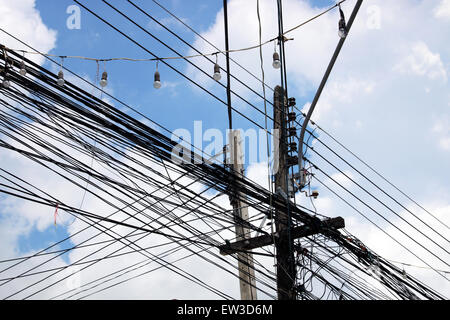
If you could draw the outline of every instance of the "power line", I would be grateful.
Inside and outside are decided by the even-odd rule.
[[[409,200],[416,205],[442,225],[448,229],[450,228],[443,221],[436,217],[436,216],[426,209],[411,197],[409,196],[381,174],[366,162],[360,157],[353,152],[340,142],[327,131],[321,127],[315,122],[315,126],[329,137],[342,148],[349,153],[373,172],[379,177],[395,189]]]
[[[168,152],[172,145],[168,139],[140,124],[133,119],[119,112],[114,108],[93,98],[69,83],[67,88],[57,88],[50,72],[48,78],[36,73],[31,74],[50,87],[56,88],[59,93],[53,92],[13,73],[13,81],[26,89],[32,87],[41,91],[40,95],[47,97],[50,102],[54,101],[65,108],[57,111],[59,116],[66,114],[71,123],[73,129],[83,128],[83,130],[90,130],[96,134],[102,135],[107,139],[114,139],[113,144],[126,146],[136,144],[133,148],[135,152],[143,152],[146,156],[157,158],[166,169],[164,161],[170,159]],[[191,166],[180,166],[179,170],[192,170],[191,175],[210,186],[214,184],[216,190],[226,193],[227,184],[231,181],[231,174],[216,165],[209,165]],[[267,206],[272,195],[247,179],[232,177],[242,184],[242,192],[252,198],[245,203],[258,207],[263,203]],[[31,141],[39,142],[40,146],[62,158],[70,164],[63,167],[71,170],[68,172],[74,176],[74,170],[79,170],[89,175],[96,175],[80,165],[71,157],[57,150],[54,146],[50,147],[36,140],[36,135],[29,136],[31,132],[27,132],[20,135],[28,134]],[[122,192],[131,192],[134,197],[143,192],[137,185],[133,187],[110,178],[103,182],[107,186],[116,188]],[[293,211],[294,216],[304,223],[311,223],[310,217],[294,206]],[[125,176],[126,172],[117,161],[117,159],[110,159],[108,163],[116,163],[114,168],[119,173]],[[4,118],[4,124],[17,135],[19,126],[12,127],[12,119]],[[344,246],[349,250],[357,250],[341,239],[333,237],[338,245]],[[94,111],[88,112],[70,103],[68,99],[72,99]],[[42,107],[48,108],[43,104],[30,99],[31,104],[38,110],[46,112]],[[281,205],[282,201],[278,197],[274,197],[274,206],[280,210],[286,208]],[[195,232],[197,236],[203,236],[201,232],[188,228],[187,232]],[[181,201],[179,192],[175,188],[171,196],[177,196]],[[102,188],[92,182],[91,184],[107,194],[107,189]],[[27,154],[34,157],[38,156],[42,158],[43,154],[39,152],[35,154]],[[90,118],[86,121],[78,119],[74,115]],[[72,140],[86,147],[89,145],[79,140]],[[108,121],[98,117],[94,112],[103,115]],[[19,94],[14,90],[8,89],[4,92]],[[109,130],[101,130],[95,125],[104,126]],[[166,209],[160,210],[159,214],[167,213]],[[105,177],[99,175],[95,178],[99,180]],[[385,284],[389,286],[395,286],[394,282]],[[137,206],[131,206],[131,210],[137,210]],[[28,99],[24,94],[19,99]],[[323,281],[325,286],[330,286],[327,281]],[[311,297],[315,296],[311,293],[305,293]],[[121,129],[113,123],[122,125]],[[75,137],[67,135],[67,138],[73,139]],[[149,206],[152,202],[145,200]],[[388,281],[395,281],[395,277],[390,280]],[[52,162],[59,165],[63,163]],[[170,206],[176,206],[175,202]],[[165,208],[164,204],[159,207]],[[63,93],[64,97],[58,94]],[[38,69],[42,72],[46,70]]]
[[[403,244],[398,240],[388,233],[382,228],[375,223],[354,206],[352,205],[345,199],[336,192],[329,187],[319,179],[315,176],[313,176],[315,180],[316,180],[341,200],[362,216],[390,238],[399,245],[422,262],[431,268],[438,274],[446,279],[448,279],[442,275],[442,274],[426,262],[410,249],[409,249]],[[327,177],[340,186],[340,187],[346,189],[340,183],[336,181],[330,176],[324,173]]]

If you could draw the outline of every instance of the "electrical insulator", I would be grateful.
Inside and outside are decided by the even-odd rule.
[[[294,98],[289,98],[288,101],[288,106],[290,107],[294,107],[296,104],[296,99]]]
[[[298,164],[298,156],[288,156],[286,160],[286,165],[289,167],[294,166]]]
[[[288,135],[291,137],[295,137],[297,133],[297,129],[294,127],[292,127],[288,129]]]
[[[296,114],[295,112],[291,112],[289,113],[288,114],[288,121],[292,122],[296,121]]]
[[[297,150],[297,143],[295,142],[291,142],[289,145],[289,152],[296,152]]]

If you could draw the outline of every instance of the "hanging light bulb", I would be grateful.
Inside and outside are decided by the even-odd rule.
[[[63,67],[64,57],[60,57],[61,60],[60,65],[60,69],[58,73],[58,77],[57,84],[60,86],[64,86],[65,82],[64,78],[64,74],[62,70]]]
[[[3,83],[2,81],[2,86],[6,89],[8,89],[10,86],[10,82],[6,79],[4,79]]]
[[[348,32],[347,29],[344,12],[342,10],[340,6],[339,5],[340,16],[339,25],[338,23],[339,29],[338,33],[341,38],[345,38],[346,37]]]
[[[215,81],[220,81],[221,79],[220,67],[217,62],[216,62],[214,66],[214,72],[213,77]]]
[[[57,84],[60,86],[64,86],[65,82],[64,78],[64,74],[62,70],[61,69],[58,73],[58,77]]]
[[[6,53],[6,51],[3,47],[3,53],[5,62],[3,78],[2,87],[5,87],[3,88],[8,89],[10,86],[10,84],[7,78],[8,69],[12,67],[8,61],[8,57]]]
[[[405,279],[407,279],[407,274],[405,270],[403,268],[402,275],[403,279],[407,280]]]
[[[156,90],[157,89],[161,88],[160,75],[160,74],[158,70],[156,70],[154,76],[154,82],[153,86]]]
[[[280,69],[281,65],[280,57],[278,53],[278,52],[275,51],[273,55],[273,64],[272,64],[275,69]]]
[[[26,70],[24,61],[21,61],[20,65],[20,69],[19,71],[20,75],[25,76],[27,72]]]
[[[100,81],[100,85],[102,88],[107,86],[108,83],[107,78],[108,76],[106,71],[105,70],[102,74],[101,80]]]

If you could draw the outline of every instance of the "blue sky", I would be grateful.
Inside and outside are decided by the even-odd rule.
[[[192,130],[194,120],[202,120],[204,129],[213,128],[226,129],[228,125],[226,106],[202,91],[192,90],[190,82],[160,63],[159,68],[163,82],[171,85],[155,91],[152,86],[155,62],[107,62],[106,67],[109,74],[109,85],[115,96],[125,101],[152,119],[170,129],[185,128]],[[118,57],[147,58],[151,56],[92,15],[82,9],[80,30],[69,30],[66,26],[66,21],[69,16],[65,11],[72,1],[54,1],[37,0],[36,5],[46,25],[58,32],[56,46],[50,53],[60,55],[78,55],[97,58]],[[200,32],[206,31],[214,22],[217,14],[222,8],[222,1],[164,1],[165,6]],[[100,1],[84,2],[91,10],[95,11],[150,50],[163,57],[176,55]],[[112,4],[133,18],[136,22],[183,54],[188,54],[189,48],[176,39],[129,4],[113,0]],[[64,65],[82,75],[88,75],[91,79],[95,79],[96,69],[95,62],[67,58]],[[151,1],[135,1],[150,14],[163,23],[167,23],[169,16]],[[167,26],[191,43],[196,39],[195,35],[180,24],[171,20]],[[253,125],[234,112],[233,117],[234,127],[247,129]],[[226,101],[226,91],[210,80],[213,92]],[[262,125],[263,116],[249,107],[245,113]],[[186,61],[168,61],[184,73],[186,69]],[[315,6],[328,6],[333,2],[327,1],[314,1]],[[298,97],[300,104],[311,98],[312,92],[303,97]],[[224,47],[223,40],[214,42],[220,48]],[[264,105],[258,100],[255,105],[262,110]],[[258,86],[253,88],[260,93],[262,89]],[[275,36],[277,32],[276,28],[270,32]],[[212,66],[205,71],[212,73]],[[264,58],[271,60],[270,53]],[[240,99],[233,97],[233,103]],[[223,75],[222,83],[226,83]],[[235,71],[237,66],[232,65]],[[268,97],[272,99],[269,92]]]
[[[185,128],[192,132],[194,121],[202,120],[204,130],[214,127],[224,131],[228,128],[227,107],[211,97],[207,93],[193,90],[187,80],[160,63],[159,68],[163,83],[175,84],[176,88],[166,87],[156,91],[153,87],[153,73],[155,69],[155,62],[130,62],[117,61],[99,65],[101,74],[105,65],[109,75],[108,89],[113,90],[113,95],[124,101],[158,123],[170,129]],[[75,3],[71,1],[58,1],[38,0],[35,7],[40,11],[43,22],[50,28],[56,30],[58,35],[55,47],[49,54],[81,56],[99,58],[127,57],[139,59],[153,57],[86,11],[81,9],[81,29],[67,29],[66,22],[69,16],[66,12],[67,7]],[[215,21],[217,12],[222,9],[222,1],[167,1],[162,4],[201,33]],[[166,48],[100,1],[81,2],[105,18],[114,25],[160,57],[175,56],[173,52]],[[112,1],[113,5],[122,10],[150,32],[161,39],[182,54],[188,54],[188,47],[181,43],[152,21],[129,4]],[[42,248],[67,236],[66,228],[62,225],[57,227],[51,226],[44,231],[35,229],[29,234],[21,236],[19,240],[19,251],[26,252]],[[187,42],[191,43],[197,38],[194,34],[172,19],[161,9],[150,1],[135,1],[147,12],[184,38]],[[95,79],[96,73],[96,62],[74,59],[65,59],[64,65],[80,75]],[[235,128],[251,128],[252,124],[234,113],[233,120]],[[185,61],[168,61],[185,73]],[[225,90],[220,88],[214,92],[222,99],[226,100]],[[261,116],[252,110],[247,110],[250,116]],[[223,40],[215,44],[220,48],[224,47]],[[45,65],[51,68],[56,67],[47,62]],[[323,5],[330,4],[326,1],[321,1]],[[69,244],[65,242],[61,245],[65,247]],[[263,107],[259,102],[258,107]]]
[[[186,80],[161,64],[159,68],[163,82],[177,83],[176,90],[165,88],[158,90],[152,88],[155,62],[110,62],[106,65],[109,76],[110,88],[114,89],[114,95],[122,99],[146,115],[170,129],[183,128],[193,124],[193,120],[204,120],[208,126],[216,128],[227,127],[227,109],[206,94],[196,94],[192,92]],[[36,3],[46,24],[59,32],[56,47],[51,53],[66,55],[80,55],[90,57],[119,57],[146,58],[150,57],[147,53],[126,39],[86,11],[82,11],[82,25],[80,30],[67,30],[66,21],[68,16],[65,12],[67,6],[73,4],[71,1],[60,1],[56,3],[43,0]],[[164,4],[176,14],[185,19],[200,32],[206,29],[215,19],[215,15],[221,7],[220,1],[181,1],[170,1]],[[161,45],[101,2],[96,1],[88,4],[89,8],[100,13],[119,28],[160,56],[174,56],[175,54]],[[118,8],[122,9],[137,22],[184,54],[188,52],[186,46],[176,41],[149,19],[128,4],[121,4],[116,1]],[[67,66],[77,72],[88,75],[94,79],[96,67],[94,62],[71,60],[66,62]],[[157,19],[169,18],[167,14],[149,1],[138,3]],[[179,25],[173,24],[169,26],[189,42],[194,41],[195,35]],[[177,62],[173,65],[180,66],[183,72],[185,62]],[[243,121],[236,123],[245,125]],[[221,99],[225,97],[222,91]],[[223,43],[217,44],[222,47]]]

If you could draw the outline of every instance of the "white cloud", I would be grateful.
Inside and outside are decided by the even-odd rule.
[[[35,0],[24,0],[18,1],[0,0],[0,28],[2,28],[16,37],[22,40],[41,52],[46,53],[55,47],[57,32],[49,28],[44,24],[40,15],[35,6]],[[2,32],[0,33],[0,42],[8,47],[15,49],[21,49],[29,51],[31,50]],[[38,55],[33,55],[27,57],[38,63],[42,63],[45,59]]]
[[[348,172],[341,173],[337,173],[332,175],[331,178],[336,181],[340,184],[347,188],[350,188],[353,184],[352,180],[358,182],[351,172],[347,171]]]
[[[56,31],[49,29],[43,22],[38,11],[35,9],[35,0],[12,1],[4,0],[0,0],[0,28],[1,28],[29,44],[42,52],[46,53],[55,47],[56,39]],[[10,199],[1,202],[6,206],[3,209],[1,231],[2,243],[1,250],[2,256],[11,256],[12,252],[18,254],[17,241],[20,236],[29,233],[33,226],[33,221],[26,219],[21,215],[16,215],[14,210],[9,210],[18,204],[16,200]],[[14,49],[30,50],[1,31],[0,34],[0,43]],[[8,161],[18,161],[19,157],[14,157],[9,160],[3,152],[0,156],[3,168]],[[31,208],[23,205],[19,211],[24,213],[36,210],[36,213],[40,211],[40,207]],[[27,56],[35,62],[42,63],[45,59],[38,55]],[[25,167],[20,169],[24,172],[28,169]]]
[[[391,1],[385,0],[369,1],[363,3],[352,30],[344,46],[313,115],[313,119],[418,202],[429,202],[438,199],[442,201],[439,206],[431,206],[433,214],[449,204],[450,184],[450,159],[446,151],[448,144],[448,124],[445,120],[448,113],[448,66],[450,62],[447,40],[450,36],[450,30],[444,19],[436,19],[432,12],[444,18],[449,1],[442,1],[436,12],[436,1],[418,1],[413,4],[408,0]],[[311,102],[303,97],[313,95],[324,72],[338,40],[336,27],[338,19],[337,12],[333,11],[307,26],[289,34],[295,40],[286,42],[289,94],[297,98],[297,104],[304,105],[303,112],[308,110]],[[233,49],[256,44],[258,33],[255,2],[232,0],[229,6],[231,45]],[[321,194],[315,204],[331,216],[345,216],[347,227],[371,245],[381,237],[380,232],[316,182]],[[305,1],[284,1],[285,13],[284,23],[286,30],[321,10],[313,8]],[[368,170],[321,133],[321,139],[336,150],[389,194],[401,199],[401,203],[409,203],[405,198],[376,175]],[[263,39],[270,39],[277,30],[275,14],[276,10],[269,1],[261,1]],[[259,77],[259,53],[255,51],[232,54],[235,59]],[[219,12],[214,23],[203,35],[221,48],[223,41],[223,15]],[[378,216],[343,190],[328,182],[326,178],[317,173],[319,177],[375,222],[381,221]],[[272,44],[264,47],[266,80],[272,88],[279,82],[279,74],[271,66]],[[365,202],[397,223],[392,213],[363,191],[353,187],[352,191]],[[404,252],[395,251],[390,240],[383,241],[374,249],[382,255],[403,258]],[[259,92],[260,85],[245,72],[232,65],[234,74]],[[350,168],[317,143],[315,149],[347,172]],[[332,176],[337,171],[311,152],[312,160]],[[375,5],[379,14],[379,28],[369,28],[368,24]],[[358,182],[379,197],[386,197],[380,190],[361,178]],[[212,87],[214,83],[199,75],[198,71],[187,68],[193,78]],[[233,82],[233,88],[250,99],[252,95],[243,87]],[[215,51],[198,39],[194,44],[204,52]],[[355,2],[350,0],[343,8],[348,17]],[[302,195],[297,202],[312,208],[309,200]],[[387,198],[388,205],[398,213],[398,205]],[[206,70],[212,69],[209,63],[199,64]],[[263,177],[253,172],[254,177]],[[443,288],[435,282],[436,288]],[[346,178],[345,185],[350,186]]]
[[[394,1],[380,0],[377,4],[381,9],[382,22],[380,30],[367,29],[367,7],[373,3],[364,4],[334,69],[314,116],[321,126],[329,130],[340,140],[390,178],[420,202],[431,203],[430,210],[447,221],[449,216],[449,153],[444,153],[448,137],[448,122],[443,121],[442,115],[448,114],[448,95],[446,66],[450,62],[446,41],[449,37],[449,29],[426,14],[435,8],[426,0],[413,5],[407,0]],[[336,11],[293,33],[294,40],[285,43],[288,54],[290,93],[300,104],[301,98],[312,93],[320,80],[337,41],[337,16]],[[167,271],[161,270],[150,276],[131,282],[129,287],[119,286],[93,297],[106,298],[210,298],[212,294],[205,290],[192,290],[198,287]],[[417,263],[396,247],[378,231],[320,186],[320,197],[314,202],[321,213],[331,216],[344,216],[348,229],[383,256]],[[48,51],[54,46],[56,34],[45,27],[34,7],[34,1],[0,1],[0,22],[3,27],[16,29],[20,36],[41,50]],[[52,211],[11,201],[7,202],[10,213],[15,212],[17,219],[2,223],[0,237],[9,246],[2,246],[2,256],[10,257],[17,253],[17,236],[28,233],[34,223],[42,230],[52,224]],[[238,48],[256,44],[257,30],[255,3],[250,1],[232,0],[229,5],[231,48]],[[187,260],[183,266],[233,295],[237,297],[238,281],[219,272],[205,272],[209,266],[198,260]],[[50,176],[43,176],[39,168],[1,154],[2,163],[14,168],[48,190],[53,190],[57,181]],[[285,4],[285,24],[287,29],[318,13],[321,9],[313,8],[305,1],[287,0]],[[272,38],[276,32],[275,9],[270,1],[262,1],[263,39]],[[124,266],[124,260],[113,259],[82,273],[83,283]],[[215,22],[203,35],[222,48],[223,27],[222,12],[219,12]],[[236,59],[259,77],[259,58],[255,51],[233,54]],[[279,81],[279,74],[271,68],[271,54],[274,48],[269,45],[264,48],[266,79],[273,86]],[[263,185],[267,185],[267,168],[265,163],[249,167],[248,176]],[[79,205],[80,192],[58,184],[57,195]],[[233,66],[233,73],[256,90],[261,86],[246,73]],[[88,197],[85,206],[98,212],[110,212],[109,208]],[[448,290],[447,286],[437,283],[435,278],[418,271],[417,276],[430,281],[437,289]],[[351,186],[348,181],[320,161],[319,166],[323,167],[347,186]],[[194,44],[204,52],[216,51],[198,40]],[[196,80],[207,82],[197,71],[188,70]],[[381,206],[360,191],[360,195],[380,210]],[[48,293],[49,297],[62,291],[66,285],[63,281],[61,286]],[[73,251],[70,262],[83,257],[83,252]],[[73,234],[82,227],[78,222],[69,227],[69,232]],[[249,98],[248,91],[234,83],[233,87]],[[11,293],[16,287],[14,281],[12,286],[6,286],[1,289]],[[73,242],[79,243],[94,232],[90,231]],[[139,261],[140,255],[131,255],[127,261]],[[204,62],[204,68],[209,74],[213,65]],[[229,200],[223,196],[219,202],[224,208]],[[299,203],[310,206],[309,199],[302,197]],[[350,13],[352,2],[347,2],[343,8]],[[432,94],[425,94],[423,81]],[[26,22],[17,27],[18,17]],[[436,150],[436,136],[442,148]],[[64,261],[55,261],[55,265],[65,265]],[[150,243],[145,240],[140,242],[144,246]],[[349,195],[345,194],[346,199],[353,201]],[[16,48],[15,42],[7,44]],[[163,288],[154,291],[147,288]],[[8,225],[18,228],[4,228]],[[109,250],[117,249],[119,244]],[[394,232],[390,226],[387,230]]]
[[[449,19],[450,17],[450,0],[441,0],[440,4],[434,9],[434,13],[435,17],[440,18]]]
[[[444,65],[439,54],[432,53],[428,47],[424,42],[418,42],[413,44],[411,49],[412,53],[405,57],[402,62],[395,66],[394,69],[403,73],[409,74],[413,74],[422,76],[426,76],[430,79],[434,80],[436,79],[444,81],[442,82],[447,82],[447,72],[444,67]]]
[[[201,299],[212,298],[212,293],[195,285],[165,268],[162,268],[139,281],[129,282],[126,292],[120,286],[93,297],[102,298],[143,299],[147,298],[158,299],[184,298]],[[49,232],[48,228],[53,224],[53,208],[40,206],[13,198],[0,199],[2,206],[2,217],[15,217],[7,221],[3,220],[1,229],[5,227],[14,232],[5,232],[1,235],[7,239],[3,242],[9,246],[1,251],[1,257],[32,254],[32,252],[18,252],[17,247],[17,237],[28,233],[33,226],[40,231]],[[81,187],[77,187],[24,158],[3,150],[0,154],[2,161],[2,168],[12,172],[19,172],[21,177],[51,194],[64,203],[79,208],[85,182],[79,181]],[[175,264],[182,269],[187,270],[210,285],[218,287],[223,291],[235,296],[238,289],[237,282],[232,275],[218,273],[202,259],[196,257],[184,260]],[[57,227],[66,228],[72,237],[71,243],[76,245],[88,240],[85,244],[112,239],[111,235],[116,236],[129,234],[130,229],[125,227],[116,227],[111,231],[102,234],[90,240],[98,231],[92,228],[78,235],[74,235],[86,225],[77,219],[72,225],[66,225],[73,219],[61,209]],[[85,284],[103,275],[119,270],[129,265],[147,259],[138,253],[103,261],[79,274],[81,284]],[[112,195],[96,193],[87,195],[82,208],[104,216],[117,210],[103,201],[108,201],[120,207],[124,206],[112,197],[113,195],[125,197],[107,186],[107,189]],[[61,278],[61,283],[38,295],[34,298],[49,298],[67,290],[67,286],[73,281],[62,279],[68,274],[60,273],[12,298],[21,298]],[[109,253],[129,251],[129,248],[118,250],[125,245],[117,242],[94,254],[92,248],[71,251],[69,258],[70,263],[81,261],[88,254],[88,260],[105,257]],[[144,188],[148,193],[155,191],[157,196],[166,196],[161,190],[152,189],[147,183],[124,176],[120,177],[106,169],[96,157],[92,168],[109,176],[113,179],[127,180],[131,183]],[[13,281],[0,287],[0,295],[4,297],[27,285],[39,280],[39,276]],[[0,279],[7,278],[29,270],[46,259],[35,258],[5,272],[0,271]],[[147,234],[147,238],[133,241],[133,245],[148,247],[168,240],[160,236]],[[61,150],[72,153],[75,158],[83,163],[88,164],[92,160],[88,156],[74,153],[67,145],[48,138],[48,143],[55,143]],[[143,156],[129,153],[130,156],[159,172],[165,173],[161,166],[157,166]],[[124,158],[125,163],[140,170],[141,174],[162,181],[156,174]],[[148,217],[159,217],[148,205],[135,204],[139,209],[144,210]],[[151,263],[146,267],[127,274],[126,277],[150,270],[161,265],[156,263]],[[68,264],[59,258],[41,268],[63,267]],[[205,232],[210,231],[203,222],[190,222],[190,227],[197,227]],[[187,255],[190,251],[184,250],[179,253],[166,257],[164,261],[173,261],[182,254]],[[125,213],[128,209],[116,213],[112,218],[120,221],[128,217]],[[216,202],[227,210],[229,206],[227,197],[222,197]],[[157,219],[165,226],[171,218],[167,213]],[[204,187],[198,183],[194,183],[189,189],[198,192]],[[168,248],[166,247],[149,251],[155,255],[164,251]],[[128,223],[135,225],[143,225],[135,219],[129,219]],[[186,177],[179,181],[185,185],[193,181]],[[172,179],[176,179],[179,173],[169,170]],[[181,216],[185,211],[175,210],[176,216]],[[150,290],[148,288],[161,288],[164,283],[164,289]],[[19,142],[14,142],[1,138],[18,146]],[[195,294],[191,293],[194,286],[196,289]],[[210,270],[207,275],[203,274],[205,270]],[[161,226],[153,222],[153,227]],[[227,231],[221,234],[227,237]],[[21,223],[14,223],[17,219]]]
[[[438,146],[443,150],[448,151],[450,150],[450,117],[447,115],[443,115],[437,119],[433,127],[432,126],[432,131],[435,135],[438,142]]]

